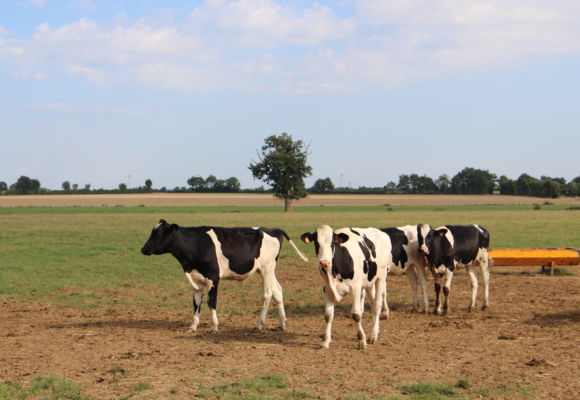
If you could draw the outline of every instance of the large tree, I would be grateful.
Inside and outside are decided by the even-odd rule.
[[[496,175],[486,170],[484,170],[466,167],[452,178],[451,182],[451,186],[453,193],[460,194],[492,194],[495,186]]]
[[[320,179],[316,180],[312,187],[309,189],[310,193],[317,194],[325,194],[332,193],[334,190],[334,185],[330,177],[326,177],[328,178]]]
[[[36,179],[32,179],[27,176],[21,176],[16,183],[11,186],[10,189],[17,194],[37,194],[40,190],[40,186],[41,186],[40,182]]]
[[[302,140],[293,140],[292,136],[287,133],[283,133],[278,136],[274,135],[267,137],[264,144],[258,154],[259,162],[251,162],[249,168],[255,178],[263,181],[271,186],[275,197],[285,200],[285,212],[291,211],[293,201],[307,196],[304,179],[312,174],[312,169],[307,163],[307,149]]]

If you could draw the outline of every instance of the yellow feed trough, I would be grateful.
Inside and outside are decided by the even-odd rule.
[[[500,248],[496,249],[490,249],[489,254],[493,259],[495,265],[502,266],[541,266],[542,270],[549,266],[552,275],[555,266],[562,265],[575,265],[580,264],[580,254],[578,250],[569,248]]]

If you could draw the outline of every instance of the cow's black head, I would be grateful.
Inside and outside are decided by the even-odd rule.
[[[448,229],[442,227],[434,230],[428,225],[417,225],[418,237],[419,251],[426,256],[429,262],[433,267],[437,268],[442,261],[442,257],[449,254],[451,250],[451,246],[447,237]]]
[[[153,229],[149,238],[141,250],[144,255],[150,255],[154,254],[158,255],[167,253],[172,242],[175,233],[179,227],[175,224],[168,224],[165,220],[161,219],[156,227]]]

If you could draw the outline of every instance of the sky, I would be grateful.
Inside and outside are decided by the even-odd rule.
[[[310,187],[316,179],[330,177],[336,186],[383,186],[404,174],[451,177],[466,167],[479,168],[514,179],[523,173],[572,179],[580,174],[580,0],[318,0],[217,0],[195,1],[173,0],[1,0],[0,5],[0,180],[10,185],[22,175],[37,179],[48,189],[60,189],[63,181],[94,188],[117,188],[121,182],[135,188],[151,178],[154,188],[184,186],[191,176],[237,177],[244,189],[265,185],[251,176],[248,165],[256,160],[266,137],[286,132],[307,145],[313,174],[305,182]]]

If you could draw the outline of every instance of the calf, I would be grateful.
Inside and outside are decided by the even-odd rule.
[[[469,275],[472,289],[471,300],[469,307],[469,312],[475,308],[478,286],[477,272],[474,267],[477,263],[480,267],[484,285],[484,301],[482,309],[486,310],[489,306],[489,264],[491,259],[488,252],[490,237],[489,232],[484,228],[478,225],[448,225],[439,227],[434,230],[428,225],[420,223],[417,227],[418,241],[420,252],[426,256],[435,282],[436,299],[434,313],[441,314],[440,290],[441,290],[440,278],[444,275],[446,279],[443,291],[445,299],[442,312],[446,315],[449,311],[449,296],[451,283],[454,271],[459,266],[465,266]]]
[[[419,248],[417,234],[417,230],[415,226],[408,225],[394,228],[381,228],[380,230],[384,232],[389,236],[391,244],[392,263],[388,272],[400,272],[404,271],[408,277],[413,291],[413,311],[419,311],[419,307],[418,286],[421,285],[423,297],[424,312],[427,313],[429,308],[427,281],[425,275],[425,257],[419,253]],[[383,291],[382,317],[389,318],[389,310],[387,302],[387,289]]]
[[[322,347],[328,348],[331,341],[331,334],[335,303],[341,301],[346,294],[353,292],[353,303],[351,313],[353,319],[357,324],[359,347],[361,349],[367,346],[366,336],[362,326],[363,301],[362,294],[364,289],[367,294],[371,303],[372,321],[371,344],[378,340],[382,293],[386,286],[387,267],[391,260],[391,248],[388,236],[379,230],[374,228],[363,229],[355,228],[344,228],[334,231],[329,225],[321,225],[315,232],[302,234],[301,239],[306,243],[314,242],[320,272],[323,278],[326,301],[325,310],[326,327]]]
[[[208,305],[211,310],[212,326],[211,331],[218,331],[217,306],[218,286],[220,279],[243,280],[257,271],[262,277],[263,297],[262,309],[257,324],[258,331],[263,328],[272,296],[277,304],[280,330],[284,330],[286,320],[283,302],[282,288],[275,276],[275,267],[280,251],[283,237],[287,239],[302,259],[308,261],[296,247],[283,230],[278,229],[241,227],[237,228],[211,227],[190,227],[186,228],[160,220],[159,224],[153,229],[150,236],[141,251],[145,255],[170,253],[179,261],[193,289],[193,322],[190,328],[195,331],[199,323],[203,290],[208,289]]]

